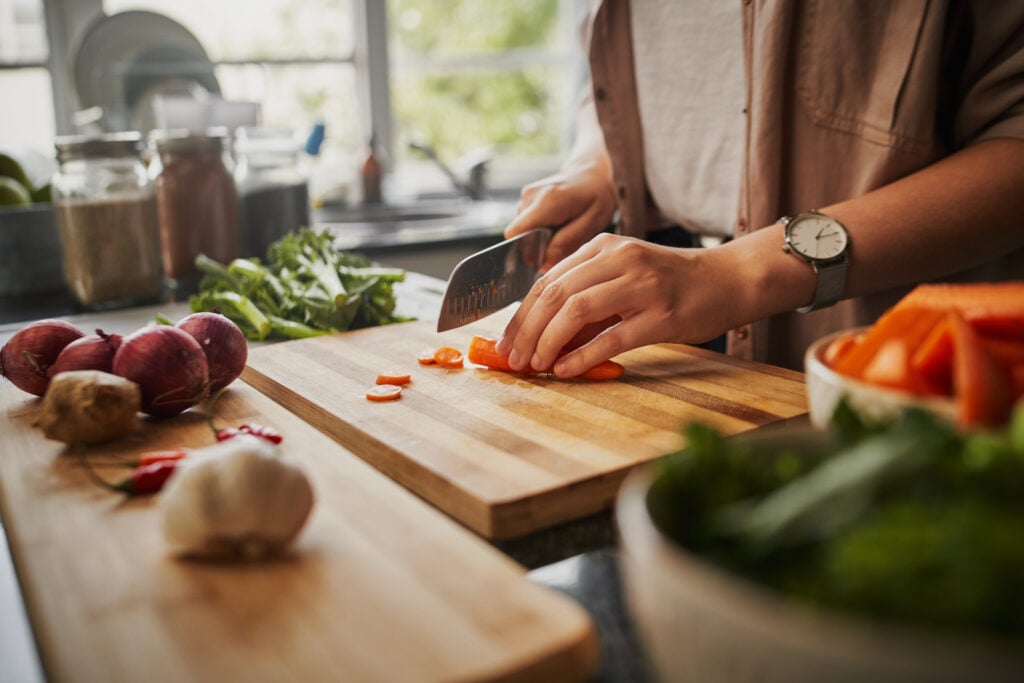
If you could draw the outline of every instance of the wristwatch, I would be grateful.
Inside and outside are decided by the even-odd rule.
[[[811,211],[791,216],[784,216],[777,221],[785,226],[785,238],[784,251],[793,253],[805,260],[813,267],[818,279],[813,300],[810,305],[796,309],[803,313],[831,306],[841,299],[845,289],[846,273],[849,263],[848,257],[849,235],[844,226],[835,219],[817,211]]]

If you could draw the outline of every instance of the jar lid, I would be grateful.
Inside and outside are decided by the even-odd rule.
[[[185,129],[155,130],[150,133],[150,140],[154,145],[159,153],[169,152],[220,151],[224,149],[228,131],[223,127],[216,127],[201,131]]]
[[[59,162],[63,163],[67,161],[81,159],[132,157],[139,155],[143,148],[142,135],[135,131],[96,135],[82,135],[60,136],[55,139],[55,145]]]

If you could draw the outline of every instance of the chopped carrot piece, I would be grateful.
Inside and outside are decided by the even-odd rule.
[[[417,360],[420,365],[430,365],[436,362],[434,357],[435,351],[432,349],[427,349],[418,353],[416,357]]]
[[[854,334],[848,334],[837,338],[828,344],[823,353],[822,359],[825,364],[830,367],[835,367],[839,360],[854,348],[856,347],[860,340],[860,335]]]
[[[496,351],[497,340],[475,335],[471,340],[468,348],[467,357],[470,363],[487,367],[491,369],[507,371],[511,371],[512,369],[508,362],[508,357]]]
[[[913,354],[910,365],[928,388],[929,393],[946,396],[952,395],[954,346],[949,313],[935,325],[929,334]]]
[[[878,385],[915,393],[922,393],[923,387],[913,371],[910,360],[910,351],[902,338],[893,338],[884,342],[864,369],[861,378],[865,381]]]
[[[377,375],[376,384],[381,385],[399,385],[399,386],[407,384],[411,381],[411,374],[397,371],[391,371],[389,372],[384,372]]]
[[[616,379],[620,377],[625,373],[625,367],[615,361],[607,360],[596,365],[582,373],[579,377],[589,380],[607,380]]]
[[[998,426],[1005,423],[1012,409],[1010,380],[1001,364],[988,351],[971,325],[959,314],[951,313],[949,318],[954,342],[954,386],[959,422],[963,427]]]
[[[892,339],[902,339],[907,349],[917,349],[935,326],[945,315],[945,311],[923,308],[902,306],[898,304],[894,308],[883,314],[865,334],[862,341],[839,359],[834,369],[841,374],[862,379],[865,369],[886,342]]]
[[[442,346],[435,350],[434,355],[434,359],[437,364],[447,368],[463,368],[463,353],[454,347],[446,346]]]
[[[379,402],[398,399],[401,395],[402,391],[402,387],[397,385],[385,384],[375,384],[366,391],[366,399]]]

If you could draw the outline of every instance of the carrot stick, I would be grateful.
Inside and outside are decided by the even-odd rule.
[[[491,369],[507,371],[513,371],[508,362],[508,357],[496,351],[497,340],[484,337],[478,335],[471,338],[467,353],[467,358],[470,363],[487,367]]]
[[[470,363],[487,367],[494,370],[513,371],[508,362],[508,357],[497,352],[496,348],[497,340],[475,335],[470,342],[467,354],[467,358]],[[607,360],[589,369],[580,375],[581,379],[598,380],[617,379],[623,375],[625,371],[624,367],[615,361]],[[528,374],[533,371],[528,371],[523,374]]]
[[[582,373],[579,377],[589,380],[607,380],[616,379],[620,377],[625,373],[625,367],[615,361],[607,360],[596,365]]]
[[[973,328],[963,317],[955,313],[950,313],[950,322],[954,345],[954,387],[960,425],[965,427],[998,426],[1005,423],[1012,409],[1010,381],[1001,363],[990,354]]]

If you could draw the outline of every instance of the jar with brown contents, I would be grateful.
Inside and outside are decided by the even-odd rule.
[[[139,133],[119,133],[100,136],[68,136],[57,138],[56,147],[60,167],[52,182],[53,197],[64,256],[64,270],[69,287],[76,300],[86,308],[109,308],[153,301],[159,297],[162,280],[160,246],[153,189],[140,155],[143,147]]]
[[[239,255],[238,199],[233,178],[224,159],[226,131],[219,129],[200,133],[181,131],[158,131],[153,134],[158,160],[155,183],[160,236],[163,247],[164,270],[173,288],[191,292],[196,288],[200,274],[194,262],[200,253],[225,264]]]

